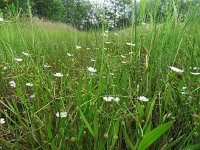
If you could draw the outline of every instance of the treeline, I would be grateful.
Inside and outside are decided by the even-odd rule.
[[[92,3],[88,0],[0,0],[0,16],[4,15],[3,16],[7,18],[24,18],[34,16],[45,19],[53,21],[58,21],[71,24],[75,27],[81,29],[85,29],[98,28],[102,26],[102,24],[110,28],[117,28],[129,26],[132,24],[132,20],[135,19],[138,24],[151,22],[153,20],[160,22],[165,21],[170,15],[174,15],[177,20],[185,20],[186,16],[190,14],[190,7],[200,4],[200,0],[143,0],[139,3],[134,4],[134,0],[106,0],[105,4],[100,4]]]

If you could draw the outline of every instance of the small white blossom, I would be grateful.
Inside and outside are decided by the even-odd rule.
[[[135,44],[127,42],[126,44],[129,46],[135,46]]]
[[[23,59],[21,58],[15,58],[15,60],[19,62],[23,61]]]
[[[116,33],[113,34],[116,36],[118,36],[118,34]]]
[[[67,112],[57,112],[56,115],[58,117],[63,118],[67,117]]]
[[[5,124],[5,119],[4,118],[0,118],[0,125]]]
[[[114,74],[115,73],[111,73],[109,74],[113,76]]]
[[[46,68],[50,68],[51,66],[47,64],[44,64],[43,67]]]
[[[106,30],[105,33],[108,33],[110,31]]]
[[[88,67],[88,71],[92,73],[96,73],[98,71],[94,68],[90,67]]]
[[[115,97],[114,100],[115,102],[119,102],[120,100],[120,98],[119,97]]]
[[[185,71],[178,68],[171,66],[170,67],[171,70],[176,72],[179,73],[183,73]]]
[[[104,43],[109,44],[112,42],[107,41]]]
[[[29,87],[32,87],[34,85],[31,83],[26,83],[25,85]]]
[[[3,18],[0,17],[0,22],[3,22],[4,21]]]
[[[200,73],[189,72],[191,73],[189,74],[196,75],[200,75]]]
[[[9,84],[10,86],[15,88],[16,86],[16,85],[15,81],[11,80],[13,81],[9,81]]]
[[[92,48],[86,48],[86,50],[90,50]]]
[[[102,36],[106,37],[109,36],[105,33],[103,33]]]
[[[122,64],[126,64],[127,62],[126,61],[122,61]]]
[[[188,88],[186,87],[182,87],[183,90],[186,90]]]
[[[121,56],[122,58],[126,58],[126,56],[122,55]]]
[[[109,96],[107,97],[103,97],[103,101],[104,100],[107,102],[111,102],[114,98],[115,97]]]
[[[63,77],[63,74],[61,73],[55,73],[54,76],[57,77]]]
[[[22,53],[23,55],[27,56],[31,55],[29,53],[23,52]]]
[[[92,63],[93,62],[97,61],[95,59],[91,59]]]
[[[71,57],[73,56],[73,54],[67,53],[68,56]]]
[[[32,99],[36,98],[35,97],[34,93],[33,95],[30,95],[31,100]]]
[[[186,95],[188,93],[184,92],[181,92],[182,95]]]
[[[129,52],[130,55],[135,53],[133,52]]]
[[[76,49],[81,49],[81,46],[76,46]]]
[[[3,70],[7,70],[8,69],[5,65],[3,68]]]
[[[137,98],[141,101],[148,102],[150,100],[144,96],[141,96]]]

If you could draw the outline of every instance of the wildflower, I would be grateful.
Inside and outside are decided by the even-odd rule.
[[[76,49],[81,49],[81,46],[76,46]]]
[[[6,119],[2,118],[0,120],[0,125],[5,124],[5,120]]]
[[[144,96],[141,96],[137,98],[141,101],[148,102],[150,100]]]
[[[73,56],[73,54],[67,53],[68,56],[71,57]]]
[[[170,67],[171,70],[176,72],[179,73],[183,73],[185,71],[178,68],[171,66]]]
[[[182,87],[183,90],[187,89],[187,87]]]
[[[122,55],[121,56],[122,58],[126,58],[126,56]]]
[[[86,50],[90,50],[92,48],[86,48]]]
[[[23,52],[22,53],[23,55],[27,56],[31,55],[29,53]]]
[[[43,67],[46,68],[50,68],[51,66],[47,64],[44,64]]]
[[[200,75],[200,73],[189,72],[191,73],[189,74],[196,75]]]
[[[3,22],[4,21],[3,18],[0,17],[0,22]]]
[[[184,92],[181,92],[182,95],[186,95],[188,93]]]
[[[116,102],[119,102],[120,100],[120,98],[119,97],[115,97],[113,100]]]
[[[23,61],[23,59],[21,58],[15,58],[15,60],[19,62]]]
[[[113,34],[116,36],[118,36],[118,34],[116,33]]]
[[[122,64],[126,64],[127,62],[126,61],[122,61]]]
[[[134,54],[134,52],[129,52],[129,54]]]
[[[129,46],[135,46],[135,44],[127,42],[126,44]]]
[[[103,33],[102,36],[106,37],[109,36],[105,33]]]
[[[61,73],[55,73],[54,76],[57,77],[63,77],[63,74]]]
[[[104,43],[109,44],[112,42],[107,41]]]
[[[106,30],[105,33],[108,33],[110,31]]]
[[[97,61],[95,59],[91,59],[92,63],[93,62]]]
[[[10,86],[15,88],[16,86],[16,85],[15,81],[11,80],[13,81],[9,81],[9,84]]]
[[[8,69],[5,65],[3,68],[3,70],[7,70]]]
[[[115,73],[111,73],[109,74],[113,76],[114,74]]]
[[[63,118],[67,117],[67,112],[57,112],[56,115],[58,117]]]
[[[36,98],[35,97],[34,93],[33,95],[30,95],[31,100],[32,99]]]
[[[88,67],[88,71],[92,73],[96,73],[98,71],[94,68],[90,67]]]
[[[32,87],[34,85],[31,83],[26,83],[25,85],[29,87]]]
[[[111,96],[108,97],[103,97],[103,101],[104,99],[106,102],[110,102],[115,98]]]

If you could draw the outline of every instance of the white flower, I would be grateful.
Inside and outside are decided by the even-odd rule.
[[[88,67],[88,71],[92,73],[96,73],[98,71],[94,68],[90,67]]]
[[[107,102],[111,102],[114,98],[115,97],[109,96],[107,97],[103,97],[103,101],[104,100]]]
[[[67,53],[68,56],[71,57],[73,56],[73,54]]]
[[[134,52],[129,52],[129,54],[134,54]]]
[[[109,36],[105,33],[103,33],[102,36],[106,37]]]
[[[144,96],[141,96],[137,98],[141,101],[148,102],[150,100]]]
[[[81,49],[81,46],[76,46],[76,49]]]
[[[188,93],[184,92],[181,92],[182,95],[186,95]]]
[[[67,112],[57,112],[56,115],[58,117],[63,118],[67,117]]]
[[[9,84],[10,86],[15,88],[16,86],[16,85],[15,81],[11,80],[13,81],[9,81]]]
[[[93,62],[97,61],[95,59],[91,59],[92,63]]]
[[[187,87],[182,87],[183,90],[187,89]]]
[[[86,50],[90,50],[92,48],[86,48]]]
[[[23,61],[23,59],[21,58],[15,58],[15,60],[19,62]]]
[[[110,31],[106,30],[105,33],[108,33]]]
[[[115,73],[111,73],[109,74],[113,76],[114,74]]]
[[[24,85],[31,87],[34,85],[31,83],[27,83]]]
[[[22,53],[23,55],[27,56],[31,55],[29,53],[23,52]]]
[[[122,58],[126,58],[126,56],[122,55],[121,56]]]
[[[33,95],[30,95],[31,100],[32,99],[36,98],[35,97],[34,93]]]
[[[112,42],[107,41],[104,43],[109,44]]]
[[[118,36],[118,34],[116,33],[113,34],[116,36]]]
[[[3,68],[3,70],[7,70],[8,69],[5,65]]]
[[[126,61],[122,61],[123,65],[124,64],[128,63]]]
[[[63,74],[61,73],[55,73],[54,76],[57,77],[63,77]]]
[[[120,100],[120,98],[119,97],[115,97],[114,100],[115,102],[119,102]]]
[[[4,21],[3,18],[0,17],[0,22],[3,22]]]
[[[0,125],[5,124],[5,120],[6,119],[2,118],[0,120]]]
[[[135,44],[127,42],[126,44],[130,46],[135,46]]]
[[[50,68],[51,66],[47,64],[42,65],[45,67],[43,68]]]
[[[185,71],[178,68],[171,66],[170,67],[171,70],[176,72],[179,73],[183,73]]]
[[[200,75],[200,73],[189,72],[191,73],[189,74],[196,75]]]

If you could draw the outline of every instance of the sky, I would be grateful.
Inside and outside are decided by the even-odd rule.
[[[104,0],[90,0],[91,2],[95,2],[95,3],[103,3],[104,2]],[[136,0],[137,2],[140,2],[140,0]],[[105,1],[106,1],[106,0]]]

